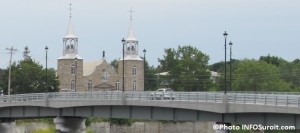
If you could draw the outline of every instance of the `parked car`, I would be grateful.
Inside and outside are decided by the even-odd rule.
[[[155,92],[151,93],[151,98],[152,100],[157,99],[164,100],[162,99],[167,99],[174,100],[175,98],[175,96],[173,94],[174,91],[170,88],[159,88],[161,89],[157,89]]]

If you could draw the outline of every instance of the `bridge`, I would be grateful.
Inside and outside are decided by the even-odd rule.
[[[43,93],[8,95],[4,95],[0,96],[0,120],[13,119],[35,118],[52,117],[57,117],[56,124],[62,124],[67,120],[62,118],[68,118],[74,122],[74,118],[94,117],[111,118],[129,118],[136,119],[159,120],[192,121],[204,121],[223,122],[245,124],[279,125],[286,126],[295,126],[296,129],[300,129],[300,94],[296,93],[282,93],[240,92],[228,92],[225,96],[223,92],[171,92],[166,95],[161,93],[148,91],[128,91],[124,92],[116,91],[101,91],[97,92],[65,92]],[[78,126],[83,120],[79,119]]]

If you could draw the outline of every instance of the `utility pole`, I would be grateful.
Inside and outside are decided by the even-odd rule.
[[[11,83],[11,66],[12,58],[12,54],[15,54],[13,52],[18,50],[16,49],[15,49],[12,47],[10,48],[6,48],[7,51],[8,49],[10,56],[9,65],[9,69],[8,84],[8,95],[10,95],[11,91],[10,87]]]

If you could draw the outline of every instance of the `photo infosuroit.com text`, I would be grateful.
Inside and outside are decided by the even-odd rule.
[[[296,129],[295,126],[280,126],[275,124],[273,125],[269,125],[267,126],[259,124],[250,124],[234,125],[218,124],[214,124],[213,127],[214,130],[263,130],[261,131],[268,130],[294,130]]]

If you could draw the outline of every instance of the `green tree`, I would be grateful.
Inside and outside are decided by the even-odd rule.
[[[274,65],[266,63],[265,61],[261,61],[251,60],[246,59],[246,60],[241,61],[238,66],[238,68],[234,73],[234,74],[236,78],[233,82],[233,90],[242,91],[288,91],[290,88],[291,84],[284,81],[280,78],[280,75],[279,68]]]
[[[215,80],[217,81],[214,85],[217,87],[213,90],[216,91],[224,91],[225,89],[225,84],[224,80],[225,74],[225,65],[224,61],[220,61],[222,62],[218,62],[213,64],[209,66],[210,68],[210,70],[214,71],[219,73],[221,75]],[[229,61],[227,62],[226,63],[226,75],[227,83],[226,81],[227,85],[226,86],[228,91],[232,91],[230,89],[230,61]],[[236,78],[234,74],[233,76],[233,72],[237,70],[238,66],[238,65],[240,62],[239,60],[233,59],[232,60],[231,64],[232,66],[232,81]]]
[[[284,64],[279,67],[281,76],[282,79],[287,82],[291,82],[292,84],[290,92],[291,91],[299,91],[300,89],[300,63],[299,59],[297,59],[289,63]]]
[[[11,94],[33,93],[48,92],[54,92],[58,91],[59,82],[54,69],[48,69],[47,75],[48,83],[48,89],[46,86],[46,70],[39,64],[30,58],[29,58],[22,60],[17,63],[13,63],[11,67],[12,68],[11,75]],[[7,94],[7,88],[8,88],[7,84],[4,84],[4,93]],[[3,78],[3,83],[8,83],[8,79],[7,78]],[[7,70],[4,77],[8,77],[8,72]]]
[[[288,63],[289,62],[281,58],[276,56],[272,56],[268,55],[269,56],[260,56],[259,62],[260,61],[264,61],[269,64],[272,64],[278,67],[280,66]]]
[[[209,57],[205,54],[200,51],[196,48],[191,46],[178,46],[177,50],[169,48],[170,49],[165,49],[165,54],[163,58],[164,59],[159,59],[162,71],[168,71],[169,73],[170,74],[166,77],[171,80],[170,81],[170,87],[176,90],[193,91],[204,91],[208,90],[211,86],[212,82],[210,78],[211,77],[210,72],[208,69],[208,63]]]
[[[110,65],[114,67],[115,70],[117,70],[118,66],[118,60],[117,59],[113,59],[115,60],[111,61]]]
[[[146,59],[144,66],[145,64],[145,80],[144,78],[145,86],[145,91],[155,90],[159,87],[158,80],[157,76],[155,74],[157,73],[157,69],[153,66],[149,66],[149,64],[147,60]]]

